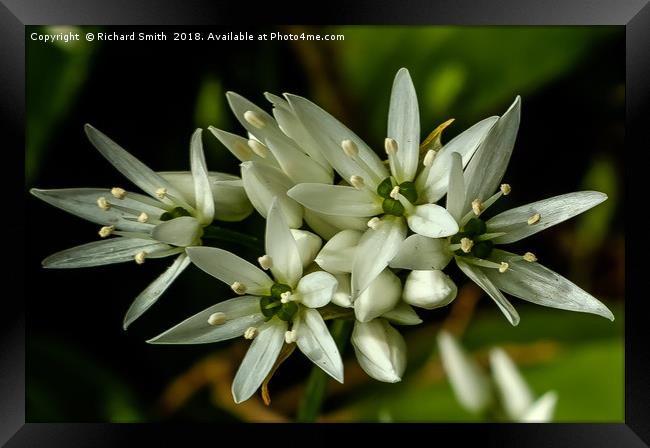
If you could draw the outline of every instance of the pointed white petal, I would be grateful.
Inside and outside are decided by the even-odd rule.
[[[248,350],[235,376],[232,386],[232,392],[235,403],[240,403],[250,398],[260,386],[272,368],[279,354],[284,342],[284,334],[287,329],[287,323],[276,318],[274,318],[258,327],[258,333]]]
[[[544,423],[552,421],[553,416],[558,398],[557,393],[553,391],[549,391],[532,404],[532,405],[519,420],[519,422],[526,423]]]
[[[60,269],[69,268],[76,268],[98,266],[117,263],[133,261],[136,254],[143,251],[149,256],[159,252],[167,251],[170,247],[169,245],[148,239],[118,237],[104,240],[96,241],[78,246],[58,252],[48,257],[42,261],[43,267],[48,268],[56,268]]]
[[[362,232],[354,230],[343,230],[332,237],[323,247],[316,257],[315,261],[322,269],[333,274],[351,273],[356,251],[356,247],[363,234]]]
[[[152,236],[155,240],[179,247],[184,247],[196,244],[201,232],[201,225],[195,218],[187,216],[183,216],[164,222],[155,226],[152,231]]]
[[[308,100],[299,96],[286,94],[286,97],[295,113],[314,140],[319,142],[323,155],[334,169],[345,179],[349,179],[353,175],[362,176],[368,185],[374,190],[378,183],[372,180],[376,178],[380,181],[388,177],[389,173],[377,155],[357,136],[350,130],[324,110]],[[370,172],[359,166],[342,151],[341,143],[345,140],[351,140],[358,149],[358,157],[369,167]]]
[[[517,241],[571,218],[601,203],[608,198],[605,194],[594,191],[582,191],[557,196],[532,203],[506,211],[492,218],[486,222],[489,232],[506,232],[506,234],[492,240],[497,244],[503,244]],[[534,224],[528,225],[527,220],[536,214],[540,214],[540,219]]]
[[[337,288],[331,300],[331,302],[341,307],[348,308],[353,307],[351,296],[351,278],[349,274],[339,274],[334,276],[337,281]]]
[[[202,129],[197,129],[193,134],[191,138],[190,151],[190,162],[192,175],[194,183],[194,195],[198,215],[197,218],[201,224],[208,224],[212,222],[215,209],[209,177],[203,150],[203,146],[201,138],[202,133]]]
[[[357,297],[388,265],[398,251],[402,242],[406,235],[406,226],[404,220],[400,217],[385,216],[377,228],[367,230],[359,241],[354,259],[352,273],[352,293],[353,297]]]
[[[338,382],[343,383],[343,365],[341,357],[335,342],[332,337],[326,325],[318,311],[304,307],[300,312],[297,321],[294,325],[297,339],[296,342],[298,347],[310,360]]]
[[[399,301],[402,291],[400,279],[388,269],[384,269],[354,301],[354,306],[355,316],[358,321],[367,322],[388,312],[394,308]]]
[[[368,217],[376,215],[382,212],[381,198],[377,195],[367,190],[358,190],[352,187],[336,185],[330,185],[319,183],[303,183],[295,186],[288,191],[287,195],[307,208],[324,214],[357,217]]]
[[[539,305],[573,311],[596,314],[614,321],[614,316],[605,305],[570,281],[553,271],[536,262],[526,262],[521,256],[498,250],[492,250],[491,260],[498,262],[506,261],[509,265],[509,269],[502,274],[498,272],[493,273],[486,270],[486,274],[493,284],[505,292],[519,298]]]
[[[521,100],[518,96],[510,107],[501,117],[485,139],[465,170],[466,192],[466,205],[463,210],[469,210],[472,201],[476,199],[485,200],[495,192],[505,172],[513,149],[519,126],[520,118]]]
[[[304,209],[304,220],[310,228],[326,240],[331,239],[334,235],[342,230],[346,229],[363,230],[367,229],[367,224],[368,218],[360,217],[350,217],[330,215],[319,213],[309,209]]]
[[[394,155],[389,155],[391,170],[398,183],[413,181],[417,168],[419,153],[420,128],[418,102],[415,90],[411,78],[407,69],[401,68],[396,75],[392,88],[388,118],[388,129],[387,136],[394,139],[398,144],[398,152]]]
[[[174,187],[153,171],[105,135],[87,123],[84,128],[87,135],[90,141],[109,162],[126,177],[148,194],[155,198],[157,189],[165,188],[169,194],[180,199],[182,196]],[[171,199],[166,198],[161,201],[172,205]]]
[[[312,263],[316,257],[322,245],[322,241],[319,236],[311,232],[303,230],[290,229],[292,235],[296,243],[301,259],[303,270]]]
[[[260,311],[259,297],[251,296],[241,296],[218,303],[190,317],[163,333],[147,341],[148,343],[161,344],[197,344],[217,342],[242,336],[248,327],[257,327],[264,322],[264,317]],[[208,320],[211,315],[218,312],[225,313],[225,321],[217,325],[209,325]]]
[[[476,266],[474,266],[462,261],[461,257],[456,257],[456,262],[459,267],[466,275],[486,292],[495,302],[511,324],[514,326],[518,325],[520,319],[518,313],[512,305],[503,295],[498,288],[488,276],[493,270],[498,274],[502,274],[494,269],[488,269],[484,270]],[[508,273],[509,269],[504,275]]]
[[[454,282],[445,274],[439,270],[414,270],[408,276],[405,283],[402,297],[405,302],[411,305],[427,309],[432,309],[448,305],[455,299],[457,292],[457,288]]]
[[[460,222],[463,216],[464,208],[466,202],[465,193],[465,186],[464,177],[462,169],[462,162],[460,154],[456,153],[452,153],[451,166],[449,176],[449,185],[446,203],[446,208],[456,222]]]
[[[516,421],[522,417],[533,402],[533,394],[515,365],[506,352],[499,348],[495,348],[490,351],[490,362],[492,374],[500,396],[500,402],[510,419]]]
[[[296,183],[309,182],[331,183],[333,179],[333,175],[297,147],[294,142],[286,137],[282,139],[272,137],[268,137],[265,142],[277,160],[283,172]]]
[[[193,263],[207,273],[227,284],[231,285],[235,282],[239,282],[245,285],[247,293],[257,295],[268,295],[273,282],[263,271],[252,264],[233,254],[222,249],[209,247],[188,247],[186,251]]]
[[[416,187],[422,198],[425,202],[434,203],[441,199],[447,191],[451,162],[451,155],[455,152],[460,154],[462,158],[462,166],[465,167],[498,119],[498,117],[489,117],[477,123],[457,136],[441,148],[435,157],[430,170],[422,172],[422,175],[418,176],[416,180]]]
[[[125,329],[151,307],[166,290],[171,284],[185,269],[190,264],[190,260],[185,253],[181,253],[175,260],[172,265],[155,280],[143,291],[139,294],[129,308],[125,316],[123,323],[123,328]]]
[[[281,209],[278,200],[274,199],[272,203],[267,217],[265,238],[266,254],[270,256],[272,261],[271,266],[271,270],[276,280],[289,286],[294,288],[302,276],[302,262],[296,242],[285,220]]]
[[[397,305],[391,310],[381,316],[386,319],[392,323],[400,325],[417,325],[423,322],[419,317],[414,309],[409,305],[402,301],[399,301]]]
[[[445,208],[435,204],[423,204],[415,207],[415,213],[407,216],[407,221],[411,230],[421,235],[432,238],[438,238],[445,237],[456,234],[459,229],[456,221]]]
[[[279,203],[288,225],[292,228],[299,228],[302,224],[302,206],[286,195],[287,191],[293,186],[293,182],[283,173],[279,170],[267,165],[263,165],[253,162],[245,162],[241,164],[242,180],[247,194],[252,204],[261,215],[266,218],[268,214],[268,210],[274,197],[278,198]]]
[[[112,207],[107,210],[100,209],[97,204],[97,199],[103,197],[124,207],[146,213],[151,217],[157,219],[165,210],[138,201],[139,197],[151,203],[151,198],[135,193],[128,192],[126,197],[120,200],[112,197],[109,189],[81,188],[73,188],[69,189],[57,189],[49,190],[31,189],[30,193],[49,204],[89,221],[106,226],[113,225],[120,230],[139,232],[149,232],[152,226],[151,224],[141,223],[135,220],[136,216]]]
[[[301,278],[297,285],[295,292],[299,295],[299,301],[308,308],[319,308],[328,304],[332,298],[337,289],[338,283],[336,278],[332,275],[326,272],[318,271],[309,274]]]
[[[210,126],[208,129],[234,156],[242,162],[251,161],[264,164],[268,164],[278,168],[279,165],[273,154],[269,152],[266,157],[262,157],[254,153],[248,145],[248,139],[244,137],[224,131],[220,129]]]
[[[413,270],[429,270],[433,269],[440,270],[447,266],[453,255],[448,249],[448,243],[446,239],[435,239],[416,234],[414,234],[405,239],[401,244],[398,252],[389,265],[392,268],[399,268]]]
[[[226,93],[227,100],[234,114],[242,126],[259,141],[264,143],[268,137],[280,137],[283,135],[275,120],[271,115],[242,96],[234,92],[230,91]],[[258,127],[250,123],[245,117],[246,113],[250,111],[254,113],[256,117],[262,121],[262,126]]]
[[[488,379],[482,371],[476,361],[468,356],[460,345],[451,334],[443,330],[438,334],[438,345],[442,364],[457,399],[462,406],[469,411],[474,413],[478,413],[486,409],[492,400],[490,385]]]
[[[351,340],[359,364],[368,375],[380,381],[392,383],[400,381],[406,367],[406,344],[400,333],[385,320],[380,318],[367,323],[355,322]]]

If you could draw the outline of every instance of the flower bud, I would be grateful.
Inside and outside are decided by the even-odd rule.
[[[354,307],[356,319],[362,322],[367,322],[393,309],[399,301],[402,292],[401,283],[398,277],[388,269],[384,269],[354,301]]]
[[[457,292],[457,288],[453,281],[445,274],[439,270],[413,270],[408,276],[405,283],[402,297],[405,302],[411,305],[427,309],[432,309],[448,305],[455,299]]]
[[[385,320],[380,318],[367,323],[356,321],[351,339],[359,364],[368,375],[380,381],[394,383],[400,381],[406,366],[406,344],[400,333]]]

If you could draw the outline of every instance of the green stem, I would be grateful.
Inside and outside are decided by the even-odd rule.
[[[306,388],[298,409],[297,417],[297,421],[302,422],[314,422],[318,416],[324,399],[327,384],[329,377],[319,366],[313,366],[307,382]],[[349,320],[336,319],[333,322],[330,329],[331,334],[338,347],[340,353],[343,354],[352,326],[353,321]]]
[[[258,251],[260,248],[260,242],[258,238],[253,236],[236,231],[220,227],[213,225],[203,228],[203,239],[233,243],[245,246]]]

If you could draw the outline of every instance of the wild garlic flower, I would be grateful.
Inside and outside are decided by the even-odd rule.
[[[451,334],[445,331],[441,331],[438,336],[438,345],[441,361],[458,402],[471,413],[486,413],[494,417],[516,422],[548,422],[552,420],[557,400],[557,393],[553,391],[547,392],[536,400],[532,392],[510,357],[501,348],[493,348],[490,353],[491,378],[486,375],[476,361],[470,357]]]
[[[108,161],[128,179],[149,195],[144,195],[117,187],[110,189],[88,188],[57,189],[51,190],[32,189],[30,193],[50,204],[89,221],[103,225],[98,233],[102,240],[89,243],[56,253],[42,261],[45,268],[79,268],[131,261],[141,265],[148,259],[177,256],[172,265],[137,296],[127,312],[123,324],[125,329],[155,303],[162,294],[190,262],[185,250],[188,246],[200,245],[204,230],[215,218],[226,221],[239,221],[251,213],[252,209],[246,197],[240,180],[232,175],[207,172],[202,146],[200,128],[193,133],[190,145],[191,173],[183,172],[156,173],[91,125],[85,125],[85,131],[90,141]]]
[[[337,347],[318,309],[329,303],[337,288],[337,280],[328,272],[318,271],[304,275],[304,268],[312,263],[320,244],[320,238],[309,232],[290,229],[280,208],[279,201],[275,199],[269,208],[266,226],[266,254],[258,259],[261,269],[233,254],[219,248],[195,247],[186,249],[192,262],[209,274],[230,285],[234,292],[241,296],[217,304],[191,317],[147,342],[159,344],[191,344],[215,342],[242,336],[253,341],[234,378],[232,392],[235,402],[239,403],[251,397],[260,386],[273,367],[284,343],[294,343],[314,363],[339,382],[343,382],[343,364]],[[272,277],[266,274],[266,270],[271,271]]]
[[[388,168],[382,161],[364,142],[345,126],[318,106],[302,97],[287,95],[288,103],[314,140],[318,141],[324,157],[350,186],[301,183],[289,190],[288,195],[307,208],[321,213],[367,219],[368,228],[360,241],[352,272],[352,294],[356,297],[386,268],[407,236],[407,228],[420,235],[431,238],[445,237],[458,233],[458,225],[445,208],[435,204],[446,192],[450,154],[457,152],[463,155],[464,163],[468,162],[496,119],[492,118],[481,121],[455,138],[437,152],[427,142],[420,151],[420,129],[418,103],[414,87],[408,71],[401,68],[395,78],[391,94],[385,150],[388,157]]]
[[[241,161],[241,173],[245,189],[254,207],[265,218],[273,198],[277,197],[282,211],[290,228],[298,228],[302,226],[303,219],[315,231],[327,239],[340,230],[348,228],[364,229],[367,220],[354,217],[345,217],[320,213],[303,208],[299,203],[287,196],[287,191],[296,184],[306,182],[331,184],[334,176],[332,167],[322,154],[320,143],[307,132],[291,106],[286,100],[266,92],[265,96],[273,106],[273,116],[240,95],[228,91],[226,95],[233,113],[248,133],[248,139],[211,126],[209,129],[220,142],[236,157]]]

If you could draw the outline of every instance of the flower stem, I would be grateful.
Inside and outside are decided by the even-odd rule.
[[[245,246],[258,251],[260,247],[260,242],[258,238],[253,236],[236,231],[213,225],[208,225],[203,230],[203,239],[233,243]]]
[[[313,366],[309,377],[307,383],[305,391],[299,406],[296,419],[300,422],[314,422],[318,416],[324,399],[327,384],[329,377],[319,366]],[[332,324],[330,330],[332,336],[337,345],[340,353],[343,354],[352,326],[353,321],[340,319],[335,319]]]

